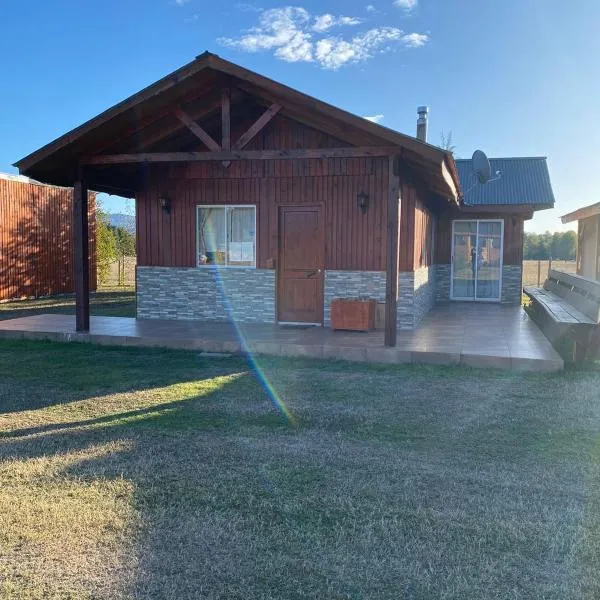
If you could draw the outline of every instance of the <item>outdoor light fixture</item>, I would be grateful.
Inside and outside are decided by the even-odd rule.
[[[171,210],[171,204],[170,200],[167,196],[163,195],[159,197],[159,201],[161,208],[165,213],[170,214]]]
[[[363,191],[361,191],[357,196],[357,204],[362,213],[365,214],[368,208],[369,204],[369,197],[367,193]]]

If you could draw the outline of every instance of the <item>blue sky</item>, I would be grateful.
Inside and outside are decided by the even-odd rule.
[[[430,142],[439,143],[441,131],[452,131],[458,157],[468,157],[479,147],[492,156],[547,155],[558,206],[556,210],[537,213],[528,230],[560,229],[558,215],[600,200],[594,176],[600,167],[600,79],[597,75],[600,52],[600,2],[593,0],[406,0],[278,2],[208,2],[204,0],[52,0],[22,0],[1,5],[0,63],[3,76],[0,86],[0,171],[14,172],[11,163],[208,50],[362,116],[382,115],[382,124],[414,135],[417,104],[430,105]],[[118,211],[120,202],[108,199],[107,207]]]

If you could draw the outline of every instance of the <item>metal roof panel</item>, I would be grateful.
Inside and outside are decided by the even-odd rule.
[[[517,157],[513,158],[490,158],[492,177],[499,170],[501,174],[499,179],[483,184],[477,183],[471,165],[471,159],[456,159],[456,164],[464,196],[462,201],[466,206],[489,205],[525,205],[549,207],[554,205],[555,200],[545,157]]]

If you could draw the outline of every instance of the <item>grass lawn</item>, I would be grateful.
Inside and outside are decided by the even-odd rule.
[[[75,314],[75,295],[66,295],[61,297],[52,297],[29,300],[22,300],[0,303],[0,320],[11,319],[45,313]],[[91,294],[90,301],[90,309],[92,315],[123,317],[135,317],[135,292],[133,288],[124,287],[122,288],[116,287],[114,288],[102,288],[97,292]]]
[[[600,373],[590,372],[538,375],[434,367],[378,367],[345,363],[259,358],[259,366],[293,416],[293,424],[277,410],[258,378],[243,359],[208,359],[191,352],[2,340],[0,352],[0,598],[271,599],[400,599],[567,599],[600,597]]]

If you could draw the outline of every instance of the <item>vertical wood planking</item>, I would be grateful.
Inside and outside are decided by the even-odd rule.
[[[72,206],[72,189],[0,178],[0,300],[35,296],[60,294],[74,292],[72,275],[73,261],[71,234],[73,217]],[[95,239],[95,194],[89,193],[90,251],[90,287],[95,290],[96,243]]]

